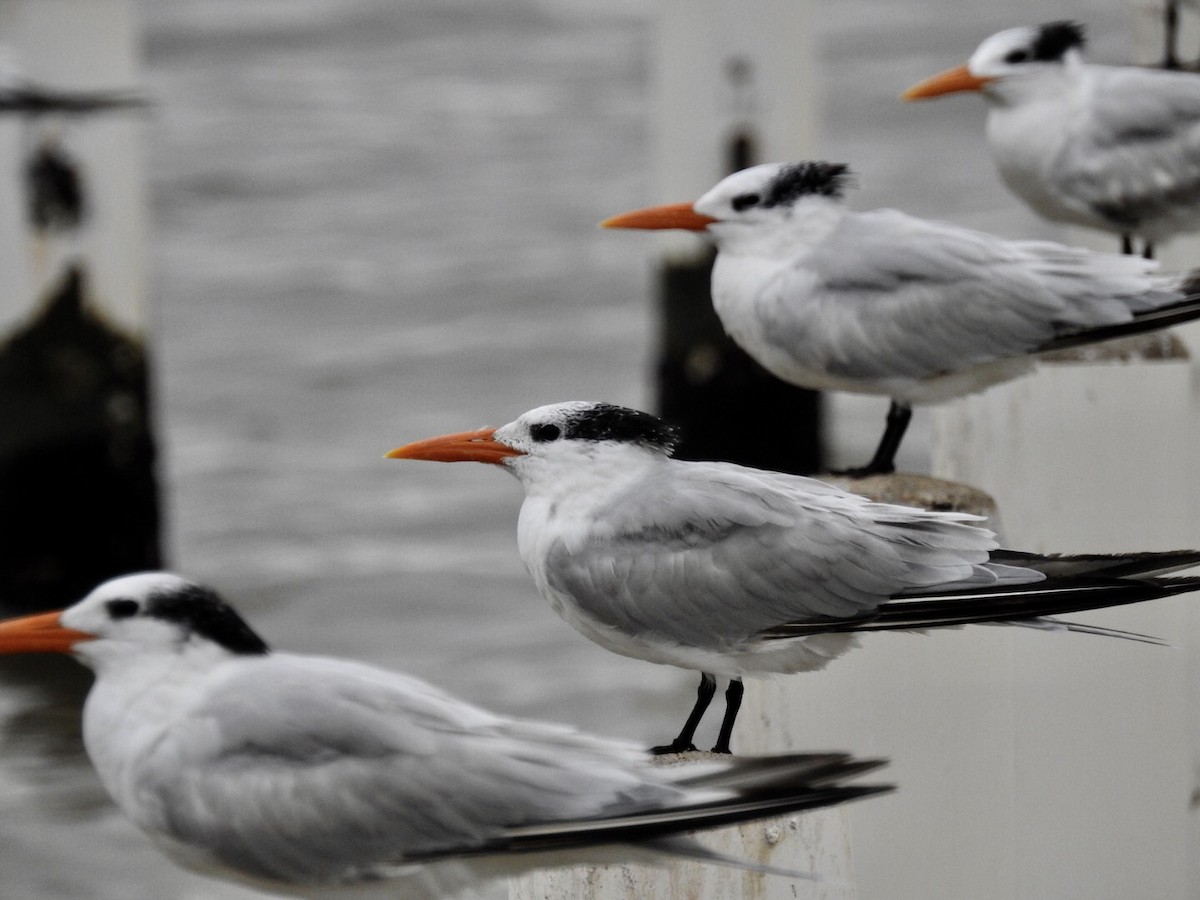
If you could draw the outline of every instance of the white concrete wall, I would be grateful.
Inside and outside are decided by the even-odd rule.
[[[1007,896],[1189,896],[1190,860],[1194,857],[1193,814],[1189,806],[1196,764],[1193,713],[1197,596],[1074,617],[1088,622],[1152,634],[1171,641],[1168,649],[1073,635],[1015,635],[988,651],[978,644],[987,637],[966,634],[964,642],[1003,667],[1014,717],[1006,740],[989,753],[1015,809],[1014,829],[1004,837],[1019,890]],[[1007,544],[1039,551],[1111,552],[1200,546],[1196,480],[1197,399],[1192,368],[1186,359],[1163,362],[1045,365],[1036,375],[951,405],[937,415],[935,471],[981,485],[997,498]]]
[[[993,852],[1002,862],[999,884],[988,880],[982,897],[1200,897],[1200,819],[1192,803],[1200,768],[1200,643],[1200,599],[1193,596],[1074,618],[1164,637],[1172,646],[1163,649],[1083,636],[1006,633],[999,641],[979,628],[963,633],[960,651],[997,666],[1009,726],[970,767],[995,770],[1009,821],[985,846],[971,840],[970,852]],[[1200,546],[1200,393],[1200,326],[1175,329],[1186,355],[1166,361],[1044,363],[1033,376],[941,408],[935,414],[934,473],[975,483],[996,497],[1007,544],[1045,552],[1145,550]],[[1136,59],[1151,64],[1162,58],[1161,2],[1134,0]],[[1200,239],[1189,235],[1156,248],[1166,271],[1200,266]],[[1064,229],[1062,241],[1112,252],[1118,248],[1114,237],[1085,229]],[[1195,14],[1184,9],[1183,58],[1200,55]],[[962,696],[950,714],[985,714]],[[962,832],[946,832],[937,839],[962,841]],[[944,883],[926,896],[950,896]],[[866,842],[866,828],[855,829],[856,841]]]

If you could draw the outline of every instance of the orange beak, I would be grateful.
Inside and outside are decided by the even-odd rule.
[[[0,654],[39,652],[70,653],[77,643],[95,639],[96,635],[63,627],[60,622],[61,611],[55,611],[22,617],[0,622]]]
[[[392,450],[385,454],[386,459],[408,459],[447,462],[472,461],[491,464],[499,464],[508,457],[524,455],[522,451],[514,449],[494,439],[495,428],[485,428],[473,431],[448,434],[411,443]]]
[[[976,76],[970,73],[966,64],[934,75],[910,87],[901,94],[901,99],[907,101],[927,99],[954,92],[978,91],[995,79]]]
[[[709,225],[720,220],[696,213],[690,203],[678,203],[645,208],[617,215],[600,222],[600,227],[605,228],[645,229],[652,230],[679,229],[693,231],[705,231]]]

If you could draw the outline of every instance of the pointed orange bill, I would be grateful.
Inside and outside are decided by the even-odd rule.
[[[719,220],[695,212],[691,203],[676,203],[645,208],[617,215],[600,222],[600,227],[607,228],[644,229],[653,230],[680,229],[692,231],[702,231]]]
[[[970,73],[966,64],[934,75],[910,87],[900,95],[902,100],[907,101],[930,98],[954,92],[977,91],[995,79],[976,76]]]
[[[448,462],[473,461],[499,465],[505,458],[524,455],[522,451],[514,449],[494,439],[495,428],[484,428],[479,430],[449,434],[414,442],[394,449],[385,454],[386,459],[409,459]]]
[[[76,643],[95,639],[96,635],[67,628],[60,624],[60,610],[22,617],[0,622],[0,654],[40,652],[70,653]]]

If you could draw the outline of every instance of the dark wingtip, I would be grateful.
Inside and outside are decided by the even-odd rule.
[[[1118,554],[1041,554],[1001,549],[990,552],[992,561],[1036,570],[1050,577],[1060,577],[1084,575],[1105,576],[1110,578],[1160,576],[1183,569],[1200,566],[1200,551],[1188,549],[1165,551],[1152,551]]]
[[[503,850],[511,852],[548,851],[611,843],[644,843],[652,846],[679,833],[722,827],[748,821],[818,809],[894,791],[895,784],[848,785],[841,782],[886,765],[886,759],[857,759],[848,753],[837,752],[728,759],[729,768],[676,780],[679,785],[727,792],[726,797],[692,805],[685,798],[676,806],[654,806],[592,818],[536,823],[513,827],[503,835],[478,846],[436,852],[412,859],[431,859],[443,855],[473,855]],[[758,869],[759,865],[731,858],[708,859]],[[666,852],[676,852],[660,843],[658,847]]]

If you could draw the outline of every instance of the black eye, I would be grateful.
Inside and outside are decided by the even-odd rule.
[[[530,427],[530,434],[533,440],[537,442],[548,442],[553,441],[559,438],[561,434],[561,430],[557,425],[551,424],[536,424]]]
[[[732,199],[731,204],[734,210],[739,212],[751,207],[756,206],[761,200],[760,195],[753,193],[749,193],[736,196]]]
[[[1028,51],[1021,49],[1011,51],[1005,57],[1005,62],[1012,64],[1019,63],[1029,60],[1029,55]]]
[[[132,617],[138,614],[140,607],[136,601],[129,599],[117,599],[107,602],[106,608],[111,619],[119,619]]]

